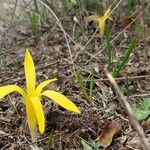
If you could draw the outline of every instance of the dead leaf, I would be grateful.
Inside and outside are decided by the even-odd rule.
[[[142,149],[142,145],[137,134],[134,132],[129,135],[129,139],[127,141],[125,145],[127,145],[125,146],[133,149],[138,150]]]
[[[129,17],[123,17],[120,23],[120,26],[121,26],[121,30],[124,30],[128,26],[129,26],[127,29],[131,31],[135,30],[135,27],[133,26],[133,24],[130,23],[132,22],[132,18]],[[131,25],[130,24],[131,24]]]
[[[96,144],[97,142],[98,147],[101,146],[105,148],[109,146],[111,143],[115,134],[117,134],[121,129],[122,125],[120,120],[116,120],[112,122],[109,122],[104,128],[100,136],[96,139]]]

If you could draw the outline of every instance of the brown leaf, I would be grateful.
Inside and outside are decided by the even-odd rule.
[[[142,149],[142,145],[140,140],[139,139],[138,135],[134,132],[129,135],[129,139],[126,141],[125,146],[132,149],[137,150],[141,150]]]
[[[130,17],[123,17],[120,23],[120,26],[121,26],[121,30],[124,30],[129,25],[129,26],[128,28],[131,31],[135,30],[135,27],[133,26],[133,24],[130,23],[132,22],[132,19]],[[130,24],[131,24],[131,25]]]
[[[117,134],[121,129],[122,125],[120,120],[116,120],[112,122],[109,122],[104,128],[101,134],[96,140],[98,147],[101,146],[105,148],[109,146],[111,143],[115,134]]]

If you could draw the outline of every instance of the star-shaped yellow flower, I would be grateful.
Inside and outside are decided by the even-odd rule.
[[[32,142],[36,142],[37,140],[37,124],[41,134],[43,134],[45,130],[45,123],[44,114],[41,102],[41,97],[43,96],[47,97],[51,99],[58,104],[68,110],[72,111],[76,113],[80,113],[80,111],[76,106],[76,105],[63,95],[60,93],[53,90],[49,90],[43,91],[43,88],[50,83],[55,81],[58,79],[56,78],[52,79],[44,81],[45,82],[40,83],[37,87],[35,86],[36,80],[35,68],[33,60],[28,49],[26,49],[25,59],[24,64],[25,74],[26,82],[26,86],[27,90],[25,91],[20,87],[16,85],[9,85],[1,87],[0,88],[0,99],[11,93],[16,91],[22,95],[24,99],[26,109],[27,119],[31,136],[32,140]]]
[[[98,16],[96,20],[97,22],[98,26],[99,24],[99,32],[101,36],[103,36],[105,28],[105,24],[107,23],[105,23],[107,18],[110,18],[108,19],[112,20],[112,18],[108,16],[110,12],[111,8],[109,7],[105,12],[103,16],[99,17]]]
[[[111,20],[113,20],[109,15],[111,8],[112,7],[107,7],[109,8],[105,11],[103,16],[93,15],[90,16],[86,18],[87,20],[87,22],[94,21],[96,22],[99,28],[99,31],[101,38],[104,34],[105,27],[106,23],[106,20],[107,18]]]

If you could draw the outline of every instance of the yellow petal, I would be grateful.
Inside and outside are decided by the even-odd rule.
[[[32,104],[32,103],[29,98],[25,98],[27,99],[25,100],[26,102],[26,106],[25,104],[26,108],[27,120],[29,128],[29,129],[31,136],[32,142],[37,142],[37,121],[33,105]]]
[[[45,125],[44,114],[40,99],[39,97],[30,97],[31,103],[32,101],[32,106],[33,106],[36,118],[40,133],[43,134],[45,130]]]
[[[98,17],[97,20],[97,22],[99,26],[99,32],[101,36],[103,36],[105,28],[105,22],[107,18],[111,19],[112,18],[108,16],[110,12],[110,6],[105,12],[103,16],[102,17]]]
[[[44,81],[37,86],[36,91],[36,92],[40,94],[44,87],[51,83],[52,82],[56,81],[58,79],[56,78],[52,79],[51,79]]]
[[[27,94],[30,96],[32,96],[35,91],[35,80],[36,82],[35,75],[35,68],[33,60],[31,54],[30,54],[28,49],[26,49],[25,59],[24,64],[25,74],[26,82],[27,90]]]
[[[35,114],[34,109],[31,102],[28,98],[26,94],[23,89],[15,85],[8,85],[6,86],[0,87],[0,99],[1,99],[6,96],[6,95],[16,91],[19,93],[24,97],[25,103],[26,108],[27,118],[28,123],[31,136],[32,142],[36,142],[37,140],[37,123]]]
[[[104,16],[105,20],[108,16],[110,12],[111,8],[110,7],[105,11]]]
[[[6,86],[0,87],[0,99],[1,99],[7,95],[11,93],[16,91],[17,92],[23,96],[25,99],[26,95],[26,94],[23,89],[18,86],[14,85],[8,85]]]
[[[66,97],[60,93],[57,92],[52,90],[46,90],[48,91],[44,91],[42,94],[42,95],[47,97],[51,99],[58,104],[64,108],[68,110],[72,111],[76,113],[80,113],[80,111],[73,102],[72,102]]]
[[[105,18],[103,17],[99,17],[97,21],[99,26],[99,32],[101,36],[103,36],[105,28]]]

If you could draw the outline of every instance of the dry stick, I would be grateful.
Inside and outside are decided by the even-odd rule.
[[[130,76],[129,75],[128,80],[142,79],[145,78],[150,78],[150,75],[143,75],[139,76]],[[114,78],[114,79],[119,81],[126,80],[128,78],[124,77],[117,77],[119,78]],[[104,79],[106,78],[102,79],[96,79],[93,81],[109,81],[109,79]]]
[[[143,93],[145,94],[139,94],[131,95],[128,97],[143,97],[150,96],[150,93]]]
[[[56,20],[58,25],[63,32],[65,37],[68,48],[70,54],[70,58],[72,65],[74,73],[75,75],[75,68],[73,59],[71,50],[68,39],[67,35],[59,19],[52,9],[44,3],[42,1],[38,1],[47,8],[55,18]]]
[[[142,145],[144,150],[149,150],[150,144],[149,146],[148,141],[146,137],[145,136],[144,132],[142,128],[135,117],[130,106],[129,102],[128,102],[123,94],[120,89],[118,85],[114,79],[111,74],[106,71],[107,76],[110,82],[116,91],[116,92],[119,97],[119,101],[124,107],[125,108],[128,115],[130,119],[132,125],[137,132],[138,135],[140,140],[141,140]]]

